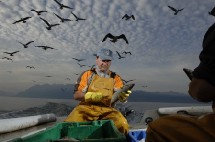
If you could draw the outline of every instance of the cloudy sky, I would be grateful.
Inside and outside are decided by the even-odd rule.
[[[95,58],[93,55],[99,48],[110,48],[114,53],[114,60],[110,69],[118,73],[125,80],[135,80],[136,85],[134,89],[138,90],[153,91],[174,91],[187,93],[189,80],[181,69],[186,68],[194,69],[199,63],[198,55],[202,47],[202,39],[205,32],[210,25],[215,21],[215,18],[207,13],[215,6],[215,1],[211,0],[112,0],[58,0],[59,2],[72,8],[73,9],[66,8],[60,9],[59,5],[53,0],[1,0],[0,5],[0,91],[17,92],[23,91],[37,84],[70,84],[75,83],[79,73],[91,67],[95,62]],[[124,33],[129,43],[128,45],[122,38],[114,43],[107,38],[103,43],[102,40],[108,32],[117,37]],[[46,20],[51,24],[61,24],[54,27],[50,31],[46,29],[46,23],[40,17]],[[131,19],[126,20],[121,18],[126,14],[135,16],[135,20]],[[78,63],[87,65],[81,68],[77,63],[77,61],[71,58],[87,59]],[[184,9],[175,15],[168,5],[178,9]],[[55,14],[71,20],[62,23]],[[12,23],[26,17],[32,17],[23,22]],[[54,48],[45,50],[37,46],[48,46]],[[86,19],[77,21],[71,12],[81,18]],[[42,11],[47,11],[39,15],[31,9]],[[27,43],[33,41],[26,49],[21,43]],[[126,58],[118,59],[117,51]],[[19,51],[11,56],[5,52],[14,52]],[[128,50],[132,55],[122,53]],[[34,66],[35,68],[29,68],[26,66]],[[3,57],[7,57],[13,60],[8,60]]]

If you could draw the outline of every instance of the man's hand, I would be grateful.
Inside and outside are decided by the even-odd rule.
[[[85,98],[85,102],[100,102],[102,98],[102,93],[100,92],[87,92],[84,97]]]
[[[122,92],[119,96],[118,98],[120,102],[125,102],[129,96],[132,92],[133,91],[129,90],[126,92]]]

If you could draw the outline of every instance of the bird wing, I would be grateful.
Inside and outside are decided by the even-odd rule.
[[[122,19],[127,18],[128,18],[128,15],[126,13],[122,18]]]
[[[135,19],[134,15],[133,14],[131,17],[134,21]]]
[[[110,33],[109,33],[103,38],[102,42],[103,42],[108,38],[114,39],[113,38],[115,37]]]
[[[16,21],[12,24],[14,24],[18,23],[24,20],[22,19]]]
[[[127,44],[129,44],[127,39],[124,34],[121,34],[118,38],[118,39],[121,38],[125,40]]]
[[[54,13],[59,19],[64,19],[58,15]]]
[[[70,7],[68,7],[70,6],[63,5],[63,7],[71,9],[74,9]]]
[[[30,41],[27,43],[25,44],[28,45],[33,42],[35,41]]]
[[[13,54],[20,52],[18,51],[16,51],[14,52],[10,53]]]
[[[184,8],[180,9],[177,11],[182,11]]]
[[[213,14],[215,13],[215,6],[211,11],[212,15]]]
[[[61,3],[56,0],[54,0],[57,4],[61,6]]]
[[[19,41],[16,42],[18,42],[23,45],[25,44]]]
[[[119,57],[122,57],[118,51],[115,52],[117,53]]]
[[[59,24],[53,24],[49,25],[53,27],[54,26],[61,25]]]
[[[22,21],[26,20],[32,17],[26,17],[21,20]]]
[[[177,11],[174,7],[168,6],[170,9],[176,12]]]
[[[85,20],[87,19],[79,18],[77,19],[80,20]]]
[[[71,12],[76,19],[78,19],[78,17],[72,12]]]
[[[40,17],[40,19],[41,19],[49,26],[51,25],[44,19]]]

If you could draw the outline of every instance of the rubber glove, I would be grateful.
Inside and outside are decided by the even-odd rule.
[[[97,102],[101,101],[102,97],[102,93],[100,92],[87,92],[84,97],[85,98],[85,102]]]
[[[121,92],[121,93],[118,97],[119,101],[121,102],[125,102],[129,96],[132,92],[133,91],[129,90],[126,92]]]

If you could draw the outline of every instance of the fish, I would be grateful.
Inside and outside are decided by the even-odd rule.
[[[135,85],[134,83],[130,84],[126,84],[119,90],[114,93],[111,99],[111,106],[113,106],[119,99],[118,100],[119,95],[123,92],[127,92],[127,91],[132,89]]]
[[[193,76],[193,72],[192,74],[193,71],[191,69],[183,68],[183,70],[190,80],[192,80]]]

